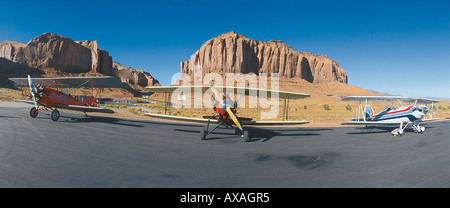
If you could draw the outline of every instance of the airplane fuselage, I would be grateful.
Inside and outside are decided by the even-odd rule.
[[[428,107],[424,106],[419,106],[417,107],[412,105],[410,106],[402,106],[398,108],[394,109],[387,109],[375,115],[373,115],[370,119],[370,121],[375,121],[381,123],[401,123],[414,122],[419,120],[425,117],[426,113],[423,109]]]
[[[233,101],[232,100],[228,98],[224,98],[224,99],[223,103],[216,102],[214,106],[214,110],[217,115],[218,112],[221,116],[221,119],[225,120],[226,119],[229,117],[227,110],[226,112],[226,107],[230,107],[234,113],[236,113],[236,109],[235,106],[232,106]]]

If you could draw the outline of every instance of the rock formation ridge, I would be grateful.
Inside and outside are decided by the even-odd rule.
[[[193,54],[189,60],[180,63],[181,73],[192,74],[194,70],[194,65],[201,65],[203,73],[215,72],[236,73],[279,73],[279,76],[288,78],[299,77],[306,80],[311,83],[335,81],[343,83],[347,83],[347,75],[337,62],[329,58],[325,55],[318,55],[307,52],[296,51],[281,41],[272,40],[267,42],[251,39],[232,31],[209,40],[202,45],[200,49]]]
[[[108,51],[98,48],[98,41],[74,41],[61,35],[50,33],[45,33],[34,38],[26,44],[13,41],[5,41],[0,44],[0,58],[4,58],[9,60],[32,68],[43,69],[51,68],[70,73],[87,73],[89,72],[98,73],[109,76],[118,76],[123,82],[127,82],[131,85],[137,85],[142,87],[159,85],[159,82],[146,72],[128,67],[123,66],[118,63],[113,61]]]

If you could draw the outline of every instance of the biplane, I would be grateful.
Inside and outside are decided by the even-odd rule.
[[[204,93],[208,90],[211,94],[214,113],[213,115],[202,116],[204,118],[185,117],[161,114],[147,113],[145,115],[152,117],[167,119],[180,120],[195,122],[206,123],[206,128],[201,129],[200,136],[201,140],[205,140],[208,135],[210,134],[220,126],[233,127],[235,128],[235,132],[242,137],[244,142],[250,141],[248,131],[244,130],[243,125],[293,125],[310,123],[307,121],[272,121],[262,120],[258,121],[251,118],[240,117],[236,116],[239,99],[243,96],[254,95],[258,95],[262,94],[273,99],[275,95],[280,98],[284,98],[284,111],[285,119],[287,119],[289,109],[287,100],[292,99],[300,99],[310,97],[309,94],[281,91],[252,88],[223,86],[213,86],[210,82],[210,86],[157,86],[147,87],[145,88],[151,92],[164,93],[166,107],[167,105],[166,93],[172,93],[178,89],[183,89],[194,92],[197,90]],[[240,91],[241,97],[233,101],[228,93],[219,93],[217,89],[222,89],[234,91]],[[216,123],[217,125],[210,129],[209,127],[210,123]]]
[[[391,134],[395,136],[399,136],[403,135],[404,131],[407,127],[411,127],[415,133],[423,133],[426,127],[418,125],[422,122],[426,122],[440,119],[438,118],[432,118],[433,112],[425,105],[416,105],[419,104],[431,104],[433,109],[433,104],[439,102],[438,100],[434,100],[421,98],[416,98],[397,96],[349,96],[342,99],[342,101],[358,101],[359,103],[356,118],[340,125],[363,125],[367,127],[370,126],[391,126],[399,125],[399,127],[391,131]],[[375,114],[373,108],[368,103],[368,101],[387,101],[391,103],[393,107],[389,107],[377,114]],[[403,105],[402,101],[410,103],[409,105]],[[424,118],[428,112],[430,118]],[[365,103],[364,109],[362,102]]]
[[[127,88],[128,86],[120,81],[117,77],[106,76],[100,77],[67,77],[45,78],[31,78],[28,74],[28,78],[8,78],[21,88],[23,99],[16,99],[19,101],[35,105],[30,110],[30,116],[33,118],[37,117],[38,113],[42,111],[48,112],[53,121],[58,121],[60,114],[58,109],[64,109],[83,112],[87,116],[86,112],[114,113],[114,111],[110,109],[100,107],[101,94],[104,87],[111,88]],[[92,95],[83,97],[79,96],[73,96],[62,91],[68,87],[73,87],[77,88],[84,87],[88,87],[92,88]],[[94,88],[97,88],[96,94],[94,94]],[[27,97],[31,98],[31,100],[25,99]]]

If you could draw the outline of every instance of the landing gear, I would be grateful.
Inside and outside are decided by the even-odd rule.
[[[403,129],[398,128],[396,129],[395,129],[392,131],[391,132],[392,135],[395,136],[402,136],[403,134]]]
[[[402,136],[405,129],[410,125],[411,125],[411,127],[415,133],[423,133],[425,131],[425,127],[418,124],[418,122],[413,123],[411,122],[407,123],[406,124],[403,128],[403,123],[401,123],[399,128],[393,130],[391,133],[394,136]]]
[[[33,108],[32,107],[30,111],[30,115],[32,118],[36,118],[38,114],[39,111],[34,107]]]
[[[59,111],[55,109],[55,111],[54,109],[51,113],[51,118],[53,121],[57,121],[59,119],[60,115]]]
[[[206,140],[206,136],[210,134],[216,129],[223,124],[227,127],[232,125],[224,124],[224,120],[221,120],[215,127],[210,130],[208,130],[209,128],[210,121],[208,118],[208,122],[205,129],[201,129],[200,134],[200,139],[202,140]],[[240,129],[235,129],[236,134],[240,135],[243,139],[244,142],[248,142],[250,141],[249,137],[249,133],[248,131],[244,131]]]
[[[415,125],[412,125],[412,127],[415,133],[423,133],[425,131],[425,127],[424,126],[420,126],[419,124]]]
[[[242,137],[243,137],[243,141],[245,142],[249,142],[249,135],[248,131],[244,131]]]
[[[207,131],[208,130],[202,129],[200,133],[200,136],[201,140],[205,140],[206,138],[207,133],[206,135]]]
[[[404,131],[409,124],[408,122],[405,127],[403,127],[403,123],[400,123],[400,127],[391,131],[391,134],[394,136],[402,136]]]

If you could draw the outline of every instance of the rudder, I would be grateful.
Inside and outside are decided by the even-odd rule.
[[[373,118],[374,112],[373,114],[373,109],[370,105],[366,105],[364,109],[364,119],[366,120],[370,120]]]

